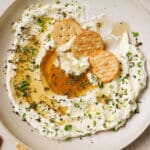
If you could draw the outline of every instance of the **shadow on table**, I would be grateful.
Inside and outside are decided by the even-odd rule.
[[[141,136],[136,140],[124,149],[123,150],[144,150],[144,149],[142,149],[144,144],[145,147],[145,149],[146,150],[149,150],[147,149],[148,148],[148,143],[150,143],[150,126],[149,126]],[[146,148],[146,144],[147,146],[147,148]],[[149,140],[146,139],[148,139],[149,137]],[[142,142],[143,144],[141,144]],[[149,148],[150,150],[150,147]]]

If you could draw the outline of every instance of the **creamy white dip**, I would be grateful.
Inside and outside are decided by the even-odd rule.
[[[60,105],[68,107],[66,115],[62,116],[58,115],[53,109],[48,109],[48,107],[38,102],[38,97],[35,97],[37,101],[37,108],[47,113],[44,117],[37,112],[28,102],[21,99],[17,99],[12,93],[12,88],[10,84],[11,78],[16,76],[14,69],[15,65],[16,64],[8,63],[7,76],[7,80],[6,80],[9,96],[15,107],[15,111],[19,113],[22,118],[27,120],[33,127],[39,130],[41,134],[53,139],[66,139],[71,137],[84,136],[95,133],[99,131],[107,130],[111,129],[115,130],[124,125],[129,117],[137,110],[137,98],[141,91],[146,85],[145,59],[142,53],[138,48],[131,44],[129,42],[128,34],[126,33],[119,37],[112,35],[110,25],[108,30],[102,30],[107,28],[108,24],[105,24],[100,30],[95,27],[97,22],[103,22],[105,18],[103,14],[90,22],[85,16],[84,7],[77,4],[76,5],[68,4],[56,4],[52,5],[47,5],[43,6],[39,5],[34,5],[25,10],[20,21],[16,22],[13,27],[15,31],[15,48],[19,45],[23,47],[27,44],[32,35],[38,35],[41,46],[35,61],[36,65],[40,65],[42,59],[49,47],[57,47],[50,37],[50,34],[53,28],[55,20],[64,18],[64,12],[67,18],[73,17],[85,28],[89,27],[101,34],[108,48],[117,58],[120,61],[122,68],[121,76],[109,83],[101,85],[98,83],[96,78],[90,73],[87,75],[89,80],[92,85],[96,86],[95,88],[88,91],[85,95],[71,99],[69,99],[65,96],[57,95],[45,95],[51,99],[54,98]],[[58,48],[59,55],[59,60],[56,60],[54,64],[57,66],[61,65],[61,67],[67,74],[72,73],[79,75],[87,70],[89,66],[88,58],[84,57],[79,59],[75,58],[72,53],[65,52],[69,47],[69,43],[64,46]],[[37,19],[44,16],[46,18],[54,18],[46,23],[47,29],[43,31],[42,27],[37,23]],[[35,81],[41,86],[34,87],[37,91],[42,89],[42,85],[39,81]],[[35,71],[36,78],[40,78],[40,68]],[[107,41],[110,39],[116,42],[115,46]],[[102,103],[103,99],[107,100],[107,104]],[[27,32],[21,30],[24,28],[28,28]],[[11,60],[15,54],[10,54]]]

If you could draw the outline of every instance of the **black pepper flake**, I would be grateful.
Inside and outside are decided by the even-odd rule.
[[[119,107],[119,105],[117,103],[116,106],[117,110]]]
[[[13,63],[13,61],[12,60],[8,60],[8,63]]]
[[[62,117],[61,119],[60,117],[60,121],[63,121]]]
[[[139,47],[140,46],[144,44],[141,42],[137,42],[135,45],[135,47]]]
[[[24,27],[19,28],[21,29],[21,31],[25,30],[27,28]]]
[[[19,115],[19,113],[14,111],[11,111],[17,115]]]
[[[50,90],[49,87],[44,87],[45,92],[46,91],[49,91]]]
[[[119,95],[120,98],[122,98],[122,95]]]
[[[13,53],[15,50],[16,49],[8,49],[9,52]]]
[[[135,77],[137,76],[133,75],[134,78],[137,78]]]
[[[118,96],[119,93],[115,93],[115,96]]]
[[[79,120],[82,118],[79,116],[76,118]]]
[[[78,137],[80,138],[81,141],[83,137],[82,136]]]
[[[93,144],[94,143],[91,139],[91,144]]]
[[[37,122],[41,122],[41,118],[37,118],[36,120]]]
[[[62,12],[63,17],[66,18],[67,14],[64,12]]]
[[[130,76],[128,72],[126,75],[127,78]]]
[[[65,7],[69,6],[68,2],[67,4],[66,2]]]

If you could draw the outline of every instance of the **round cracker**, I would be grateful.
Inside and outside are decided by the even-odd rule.
[[[65,43],[69,41],[73,36],[77,35],[82,32],[82,28],[81,28],[80,24],[73,19],[69,18],[69,19],[60,20],[62,21],[56,23],[53,30],[51,34],[52,36],[52,38],[56,44],[60,45]]]
[[[92,71],[100,80],[100,81],[104,83],[112,81],[119,73],[120,69],[120,64],[116,57],[115,56],[115,55],[110,52],[106,51],[102,50],[104,51],[98,51],[93,55],[89,57],[89,60],[92,67]]]
[[[78,35],[76,37],[73,43],[71,48],[73,52],[76,57],[84,56],[88,56],[92,54],[94,52],[98,50],[103,50],[104,48],[104,43],[100,35],[101,34],[97,34],[99,33],[92,31],[86,30],[84,31]]]

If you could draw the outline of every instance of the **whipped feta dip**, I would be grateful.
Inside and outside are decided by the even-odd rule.
[[[74,137],[85,136],[96,133],[100,131],[112,130],[116,130],[124,125],[130,117],[138,108],[137,98],[144,88],[145,88],[146,84],[147,75],[145,67],[145,58],[142,53],[141,50],[129,42],[129,36],[127,32],[119,36],[113,35],[111,25],[106,23],[106,19],[105,15],[96,16],[92,19],[86,18],[84,5],[83,7],[78,4],[73,4],[72,3],[63,4],[45,5],[43,6],[39,4],[31,6],[24,11],[21,19],[13,25],[14,34],[15,36],[14,45],[15,45],[13,54],[9,54],[9,59],[13,62],[8,64],[6,82],[9,97],[13,104],[16,112],[33,127],[39,130],[41,134],[51,139],[59,139],[63,140]],[[88,59],[88,57],[82,57],[78,59],[70,52],[68,51],[73,40],[73,38],[67,43],[59,47],[57,47],[51,37],[51,33],[53,29],[55,22],[65,18],[75,18],[81,25],[85,29],[89,28],[101,34],[107,47],[117,58],[120,61],[122,69],[121,74],[119,77],[108,83],[99,83],[97,78],[90,72],[87,73],[87,77],[93,88],[89,89],[86,93],[80,96],[69,99],[66,95],[61,95],[54,93],[47,86],[40,71],[40,65],[43,58],[49,49],[54,48],[58,55],[54,62],[54,65],[61,68],[67,74],[74,74],[78,76],[87,71],[90,66]],[[103,23],[103,28],[97,28],[97,23]]]

